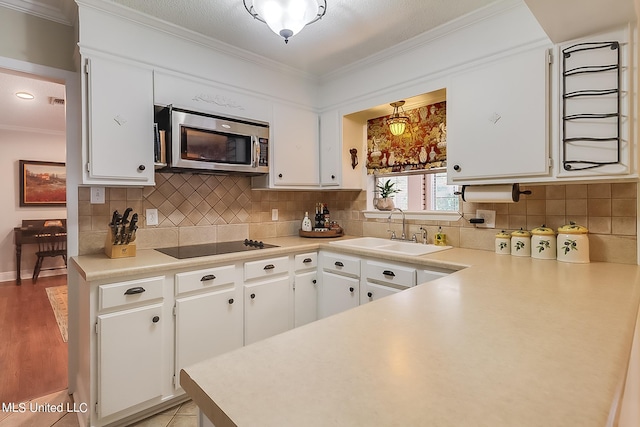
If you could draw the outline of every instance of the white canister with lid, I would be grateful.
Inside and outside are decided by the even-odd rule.
[[[510,234],[503,230],[499,233],[495,235],[495,254],[510,254],[511,238]]]
[[[530,231],[532,235],[531,240],[531,257],[537,259],[544,259],[551,260],[556,259],[556,255],[557,251],[556,246],[556,236],[554,230],[543,225]]]
[[[569,222],[571,223],[558,228],[557,249],[557,260],[562,262],[575,263],[590,263],[589,250],[588,228],[578,225],[573,222]]]
[[[531,255],[531,232],[522,229],[515,231],[511,233],[511,255],[515,256],[528,257]]]

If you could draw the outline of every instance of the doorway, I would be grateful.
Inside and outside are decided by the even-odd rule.
[[[0,364],[3,368],[3,375],[0,381],[0,401],[17,403],[55,391],[68,389],[68,345],[63,338],[62,328],[68,323],[62,312],[65,307],[54,307],[54,299],[63,300],[60,291],[66,289],[67,283],[66,273],[61,275],[59,270],[52,275],[47,271],[42,273],[35,284],[30,278],[36,259],[35,253],[37,245],[24,245],[21,257],[21,271],[17,271],[13,228],[21,226],[23,220],[68,218],[67,207],[38,205],[25,207],[20,205],[20,160],[27,160],[65,163],[67,158],[67,124],[65,76],[72,73],[0,58],[0,66],[7,64],[10,68],[0,68],[0,147],[0,176],[5,184],[0,189],[0,214],[5,221],[0,225],[0,267],[0,328],[3,332],[0,338]],[[28,93],[34,97],[18,98],[17,92]],[[22,276],[22,284],[17,286],[16,275]],[[33,74],[32,70],[40,70],[43,74]]]

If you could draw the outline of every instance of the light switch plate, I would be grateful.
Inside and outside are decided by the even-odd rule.
[[[476,224],[476,228],[495,228],[496,212],[492,210],[476,210],[476,218],[484,218],[484,223]]]
[[[90,203],[93,204],[104,204],[105,202],[105,187],[90,187]]]
[[[277,221],[279,216],[278,213],[278,209],[272,209],[272,221]]]

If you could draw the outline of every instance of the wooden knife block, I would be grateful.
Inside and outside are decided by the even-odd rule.
[[[114,238],[113,231],[109,229],[106,240],[105,245],[105,254],[110,258],[115,258],[136,257],[136,245],[135,241],[128,244],[116,245],[113,244]]]

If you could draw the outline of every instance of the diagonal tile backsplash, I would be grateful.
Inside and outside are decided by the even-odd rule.
[[[108,187],[105,192],[107,204],[90,204],[89,187],[79,188],[79,216],[80,254],[98,253],[103,251],[111,214],[116,209],[122,212],[128,207],[139,213],[140,221],[137,243],[139,249],[154,248],[249,238],[263,240],[282,236],[297,235],[305,211],[312,215],[316,202],[327,203],[331,211],[331,219],[338,221],[348,235],[357,236],[365,235],[388,237],[389,224],[384,219],[366,219],[363,214],[367,204],[365,191],[308,191],[260,190],[251,188],[251,178],[244,176],[156,173],[156,187]],[[472,216],[477,209],[496,210],[496,229],[478,229],[464,220],[453,222],[417,220],[408,221],[410,236],[424,226],[432,237],[441,226],[452,246],[493,251],[495,233],[501,229],[509,230],[528,229],[544,224],[554,229],[571,221],[588,226],[592,242],[592,260],[635,264],[636,260],[637,222],[637,184],[633,182],[525,186],[533,192],[518,203],[507,204],[491,203],[464,203],[461,209],[465,217]],[[159,226],[147,226],[145,220],[146,209],[158,209]],[[278,220],[272,220],[273,209],[278,209]],[[394,220],[390,227],[398,227]]]

